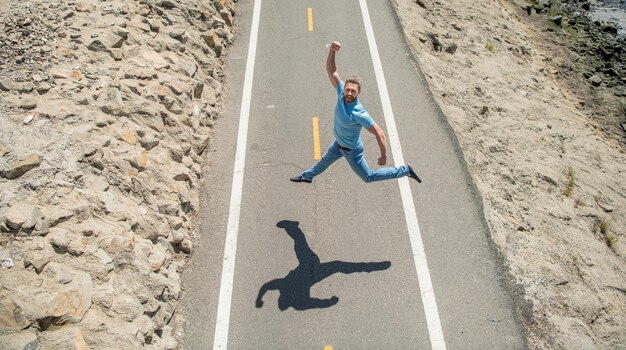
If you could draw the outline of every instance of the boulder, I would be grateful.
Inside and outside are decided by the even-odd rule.
[[[152,250],[149,260],[150,265],[153,272],[158,272],[165,263],[168,258],[169,253],[165,245],[161,244],[156,244]]]
[[[67,221],[75,215],[73,211],[57,206],[50,207],[46,207],[42,208],[42,211],[44,218],[47,227],[54,227],[63,222]]]
[[[1,217],[6,227],[12,230],[16,231],[20,230],[25,223],[32,221],[33,214],[36,208],[34,206],[24,203],[18,203],[8,208],[3,212]]]
[[[146,51],[141,54],[142,58],[150,62],[154,68],[154,69],[159,70],[168,69],[170,66],[169,62],[165,59],[164,60],[163,56],[158,53],[154,51]]]
[[[24,262],[25,267],[32,266],[39,275],[49,263],[52,259],[52,254],[47,250],[34,250],[29,252],[25,257]]]
[[[112,296],[111,311],[119,315],[123,320],[127,322],[131,322],[138,317],[143,314],[143,309],[141,304],[137,297],[131,295],[125,294],[116,294]]]
[[[76,256],[82,255],[85,251],[87,246],[87,242],[85,238],[81,235],[77,233],[68,231],[64,229],[54,228],[50,230],[50,232],[46,237],[55,250],[56,250],[60,253],[67,253],[71,255]]]
[[[42,159],[38,154],[33,154],[26,159],[15,161],[10,164],[9,168],[5,170],[0,170],[0,176],[9,179],[14,179],[18,178],[22,176],[29,171],[37,167],[42,163]]]
[[[121,48],[126,39],[123,37],[110,31],[105,31],[107,32],[95,33],[98,35],[93,39],[91,40],[87,46],[89,50],[94,51],[102,51],[107,52],[114,48]]]
[[[593,86],[599,86],[602,84],[603,80],[601,76],[596,74],[590,77],[589,80]]]
[[[0,77],[0,90],[3,91],[10,91],[14,88],[15,84],[12,79],[4,77]]]

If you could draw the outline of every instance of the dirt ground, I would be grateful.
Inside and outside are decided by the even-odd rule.
[[[509,272],[518,295],[520,315],[525,321],[530,347],[534,349],[616,349],[626,347],[626,267],[624,241],[626,222],[626,157],[623,147],[624,135],[619,128],[625,103],[624,94],[606,84],[594,86],[585,75],[586,63],[570,50],[560,35],[560,29],[551,28],[549,16],[528,8],[541,2],[477,0],[473,1],[393,0],[407,40],[435,98],[456,134],[472,177],[482,198],[491,237]]]

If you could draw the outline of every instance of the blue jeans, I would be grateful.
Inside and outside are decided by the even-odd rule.
[[[302,176],[306,179],[311,180],[316,176],[320,174],[324,171],[332,164],[341,157],[345,157],[353,171],[366,183],[403,177],[409,174],[408,166],[402,165],[399,167],[387,167],[374,170],[370,170],[364,156],[363,146],[353,150],[343,151],[335,140],[330,146],[319,162],[312,168],[302,173]]]

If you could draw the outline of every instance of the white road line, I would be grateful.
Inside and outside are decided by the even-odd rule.
[[[432,349],[445,350],[446,346],[444,338],[431,279],[416,213],[412,194],[407,177],[399,179],[399,185],[415,263],[430,339]],[[362,15],[379,91],[389,140],[395,165],[398,166],[404,164],[404,160],[393,113],[384,75],[366,1],[359,0]]]
[[[234,275],[239,221],[240,215],[244,170],[250,107],[253,78],[260,16],[261,0],[256,0],[254,6],[246,67],[241,105],[239,126],[235,159],[228,221],[222,271],[213,349],[227,349]]]

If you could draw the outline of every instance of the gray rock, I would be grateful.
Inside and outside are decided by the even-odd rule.
[[[38,92],[41,96],[42,95],[48,92],[52,87],[49,83],[43,82],[36,87],[37,94]]]
[[[184,152],[182,148],[177,144],[168,144],[167,147],[173,160],[179,163],[182,162],[182,159],[184,155]]]
[[[112,31],[113,33],[118,36],[124,39],[127,39],[129,34],[129,31],[125,29],[118,26],[117,26],[112,29]]]
[[[101,262],[104,265],[110,264],[114,261],[113,260],[103,249],[99,248],[93,253],[93,256],[97,257]]]
[[[75,14],[73,10],[68,10],[61,14],[61,18],[65,20],[70,18],[74,16]]]
[[[35,251],[30,251],[25,257],[24,263],[25,267],[33,266],[33,267],[38,274],[40,274],[52,259],[52,255],[46,250],[39,250]]]
[[[20,230],[25,223],[31,219],[33,210],[36,208],[28,204],[24,204],[18,203],[6,209],[2,215],[2,220],[6,226],[10,229],[15,231]]]
[[[160,21],[157,19],[148,19],[148,23],[150,27],[151,31],[157,32],[160,31],[162,25]]]
[[[166,246],[162,244],[157,244],[152,250],[149,260],[150,265],[153,272],[158,272],[165,264],[169,254]]]
[[[204,83],[200,81],[199,81],[195,83],[193,90],[193,98],[196,99],[201,99],[203,93],[204,87]]]
[[[94,51],[102,51],[107,52],[113,48],[121,48],[126,39],[123,37],[118,35],[111,32],[104,32],[106,33],[99,34],[97,38],[91,40],[87,46],[89,50]]]
[[[191,240],[189,239],[184,239],[179,246],[180,248],[184,253],[191,254],[193,248],[193,244]]]
[[[124,57],[124,50],[119,48],[113,48],[109,50],[112,58],[117,61],[121,61]]]
[[[37,106],[37,99],[31,96],[27,96],[22,99],[19,104],[22,109],[31,110],[36,108]]]
[[[198,69],[198,66],[194,63],[192,62],[189,67],[188,69],[187,67],[186,74],[187,76],[193,78],[195,75]]]
[[[11,91],[14,87],[15,83],[9,78],[5,77],[1,77],[0,80],[0,90],[5,91]]]
[[[202,97],[202,101],[210,105],[211,106],[215,106],[217,102],[215,89],[209,84],[204,84],[203,88]]]
[[[445,49],[446,52],[450,54],[454,54],[456,51],[458,47],[457,44],[454,43],[450,45]]]
[[[43,207],[42,210],[44,217],[45,221],[47,222],[49,227],[54,227],[63,222],[67,221],[75,215],[74,212],[63,208],[52,206],[54,207]]]
[[[78,235],[70,232],[64,229],[55,228],[50,230],[50,232],[46,237],[49,241],[52,246],[58,251],[62,253],[68,253],[74,256],[80,256],[85,252],[86,244],[84,237]]]
[[[28,94],[34,91],[34,85],[30,82],[15,82],[13,86],[13,90],[16,91],[21,94]]]
[[[9,179],[14,179],[18,178],[22,176],[29,171],[37,167],[41,164],[42,160],[40,156],[36,154],[34,154],[23,160],[13,161],[15,162],[11,163],[8,169],[4,171],[0,170],[0,176]]]
[[[12,259],[10,258],[5,258],[2,262],[1,264],[3,269],[9,269],[13,267],[14,265],[14,263]]]
[[[597,86],[596,87],[601,85],[603,81],[602,77],[596,74],[590,77],[589,80],[592,84],[593,86]]]
[[[170,37],[179,41],[182,43],[185,43],[186,39],[186,32],[184,28],[173,28],[169,30],[168,34]]]
[[[159,139],[153,136],[144,136],[146,137],[141,137],[139,140],[140,145],[148,151],[152,149],[158,145],[160,141],[159,140]]]
[[[30,217],[24,224],[22,228],[25,229],[30,230],[34,228],[39,223],[44,219],[44,215],[40,209],[39,207],[34,207],[31,212]]]
[[[166,215],[177,216],[179,212],[180,208],[180,207],[179,203],[172,201],[163,200],[157,205],[159,213]]]
[[[441,42],[439,40],[436,34],[428,32],[427,35],[431,41],[434,50],[439,52],[443,50],[443,46]]]

